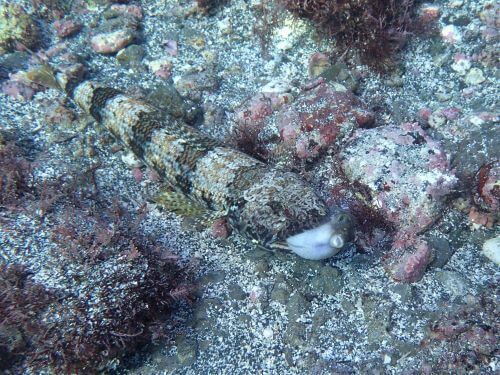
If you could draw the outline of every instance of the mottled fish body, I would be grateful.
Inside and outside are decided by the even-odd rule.
[[[103,86],[93,81],[85,81],[80,83],[62,86],[70,97],[86,112],[107,129],[139,158],[158,173],[168,184],[197,203],[202,203],[209,209],[226,214],[233,229],[267,248],[279,247],[288,248],[309,259],[321,259],[334,255],[352,236],[352,230],[337,231],[335,225],[328,225],[332,220],[324,203],[298,175],[274,168],[239,151],[225,146],[191,126],[171,117],[144,101],[133,98],[116,89]],[[315,236],[322,243],[314,243]]]

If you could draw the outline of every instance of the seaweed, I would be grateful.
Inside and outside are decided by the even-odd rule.
[[[320,30],[335,39],[339,47],[347,51],[353,48],[359,51],[363,62],[374,67],[382,68],[392,64],[395,53],[402,48],[407,38],[413,8],[415,0],[336,0],[329,1],[321,0],[278,0],[282,5],[296,16],[312,20]]]

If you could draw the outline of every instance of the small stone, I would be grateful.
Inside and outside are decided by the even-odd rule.
[[[123,65],[135,65],[140,63],[144,56],[145,50],[143,46],[135,44],[133,44],[121,50],[117,53],[116,58],[119,63]]]
[[[435,277],[453,298],[459,298],[465,296],[467,293],[468,287],[468,283],[466,279],[461,275],[458,272],[443,270],[436,272]]]
[[[66,19],[68,20],[64,20],[60,21],[58,20],[54,22],[54,27],[59,38],[65,38],[74,35],[80,31],[82,29],[83,25],[80,23],[70,19]]]
[[[231,299],[236,300],[243,300],[247,298],[247,293],[243,291],[243,290],[239,285],[235,284],[230,284],[228,287],[228,295]]]
[[[447,25],[442,28],[441,33],[442,39],[446,42],[452,44],[460,43],[462,41],[462,37],[460,32],[456,26],[452,25]]]
[[[146,63],[146,64],[149,68],[157,77],[164,78],[169,78],[171,74],[171,72],[173,65],[169,57],[165,57],[159,59],[153,60]]]
[[[467,74],[465,77],[465,83],[469,85],[477,85],[482,83],[486,80],[485,79],[484,75],[481,69],[477,68],[472,68]]]
[[[198,354],[198,347],[195,341],[191,340],[187,338],[183,335],[177,337],[176,341],[177,351],[177,357],[181,365],[186,366],[190,365],[194,363]]]
[[[500,265],[500,236],[497,236],[497,237],[486,240],[483,245],[482,250],[483,255],[485,256],[497,265]]]
[[[123,30],[118,30],[110,32],[99,33],[91,38],[91,45],[95,52],[103,54],[109,54],[117,52],[125,47],[131,43],[135,39],[135,34],[131,30],[125,29]]]
[[[325,70],[331,66],[330,58],[324,53],[317,52],[312,54],[309,60],[308,68],[309,76],[313,78],[320,76]]]
[[[427,267],[432,260],[432,252],[425,241],[421,240],[415,245],[414,250],[406,250],[406,253],[398,260],[389,266],[389,271],[394,280],[401,282],[415,282],[421,279]]]
[[[464,75],[468,72],[471,67],[471,63],[470,60],[464,58],[460,58],[451,65],[452,69],[460,75]]]
[[[439,128],[443,126],[446,122],[446,116],[440,112],[436,111],[437,112],[433,112],[429,118],[428,122],[431,127],[435,128]]]
[[[265,259],[260,259],[256,261],[255,266],[255,270],[260,276],[264,276],[269,270],[269,265],[267,260]]]
[[[274,335],[273,329],[270,327],[266,327],[262,332],[262,336],[266,339],[272,339]]]

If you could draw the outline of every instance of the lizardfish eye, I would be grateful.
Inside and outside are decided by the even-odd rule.
[[[289,237],[286,241],[289,248],[298,255],[306,259],[315,260],[325,259],[335,255],[339,252],[352,237],[354,223],[349,214],[341,212],[335,212],[328,222],[317,227]]]

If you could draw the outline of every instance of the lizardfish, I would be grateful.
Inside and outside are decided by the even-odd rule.
[[[307,184],[296,174],[270,166],[240,151],[230,148],[177,119],[173,118],[145,101],[130,97],[118,89],[107,87],[89,80],[77,81],[60,72],[54,74],[54,85],[65,91],[81,108],[107,129],[123,144],[148,166],[157,172],[167,184],[173,188],[172,194],[167,193],[159,200],[178,208],[184,204],[183,199],[202,205],[211,210],[225,214],[232,229],[266,249],[288,249],[306,259],[316,260],[328,258],[338,253],[353,237],[354,221],[350,214],[338,209],[331,211]]]

